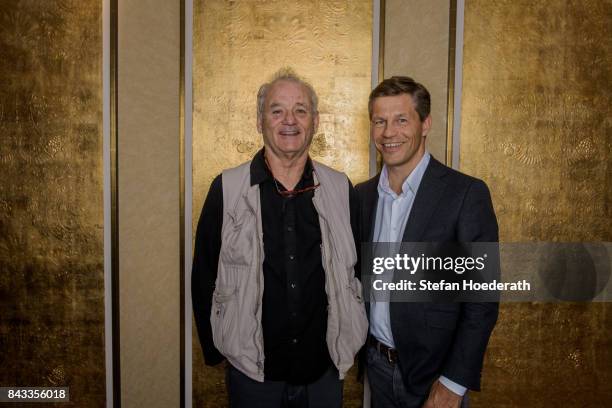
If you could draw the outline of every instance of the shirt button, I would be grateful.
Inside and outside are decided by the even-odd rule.
[[[293,338],[292,341],[293,344],[297,344],[298,343],[298,339],[297,338]]]
[[[292,260],[294,260],[295,256],[293,255],[289,255],[289,259]]]

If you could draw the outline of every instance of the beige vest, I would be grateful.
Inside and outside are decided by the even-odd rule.
[[[222,177],[224,215],[223,213],[222,241],[211,315],[213,338],[215,346],[233,366],[252,379],[262,382],[264,378],[264,354],[262,326],[261,322],[263,286],[263,238],[259,189],[259,185],[250,186],[250,161],[240,166],[223,172]],[[313,161],[320,187],[315,190],[313,202],[319,217],[322,241],[321,250],[323,267],[325,271],[325,287],[328,301],[327,344],[330,355],[342,380],[353,363],[356,354],[366,340],[368,323],[363,302],[360,282],[354,275],[354,266],[357,259],[350,222],[349,185],[346,175]]]

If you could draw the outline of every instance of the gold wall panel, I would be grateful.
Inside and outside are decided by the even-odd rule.
[[[193,220],[194,232],[210,182],[225,168],[237,165],[251,158],[264,143],[256,130],[256,94],[259,86],[281,67],[290,66],[312,83],[319,96],[320,125],[311,149],[312,157],[347,173],[354,183],[368,179],[369,147],[369,121],[367,111],[367,100],[371,87],[372,0],[342,0],[338,1],[316,0],[307,2],[278,0],[208,1],[198,0],[194,2],[193,131]],[[204,367],[199,341],[194,327],[193,334],[193,388],[194,402],[197,406],[220,407],[226,403],[222,371]],[[361,400],[360,387],[350,382],[345,406],[358,406]]]
[[[70,386],[71,406],[104,407],[105,402],[103,232],[102,107],[102,2],[95,0],[50,0],[36,2],[6,1],[0,2],[0,363],[0,386]]]
[[[543,2],[466,0],[465,16],[460,170],[487,180],[499,220],[501,239],[506,242],[537,241],[612,241],[611,195],[612,197],[611,134],[612,78],[611,71],[612,39],[609,32],[612,2],[608,0],[570,2],[559,0]],[[483,392],[472,397],[475,407],[550,407],[600,407],[612,401],[612,304],[503,304],[499,322],[492,339],[483,376]]]

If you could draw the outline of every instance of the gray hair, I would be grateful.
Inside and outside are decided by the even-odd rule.
[[[263,118],[264,106],[266,97],[269,90],[276,82],[284,80],[285,81],[291,81],[302,85],[307,89],[309,96],[311,108],[311,113],[314,115],[318,110],[318,98],[314,89],[308,82],[296,74],[292,68],[287,67],[281,69],[274,74],[270,81],[261,85],[257,94],[257,116],[258,122],[262,122]]]

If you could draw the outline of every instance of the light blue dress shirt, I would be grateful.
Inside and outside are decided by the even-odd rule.
[[[402,184],[402,191],[399,195],[390,188],[387,167],[383,165],[378,186],[378,199],[373,239],[374,242],[401,242],[409,215],[417,192],[426,169],[430,161],[431,155],[426,151],[423,157],[414,169]],[[380,342],[390,347],[395,348],[391,327],[388,301],[376,301],[372,300],[370,310],[370,333]],[[440,382],[456,394],[465,395],[466,388],[441,375]]]

